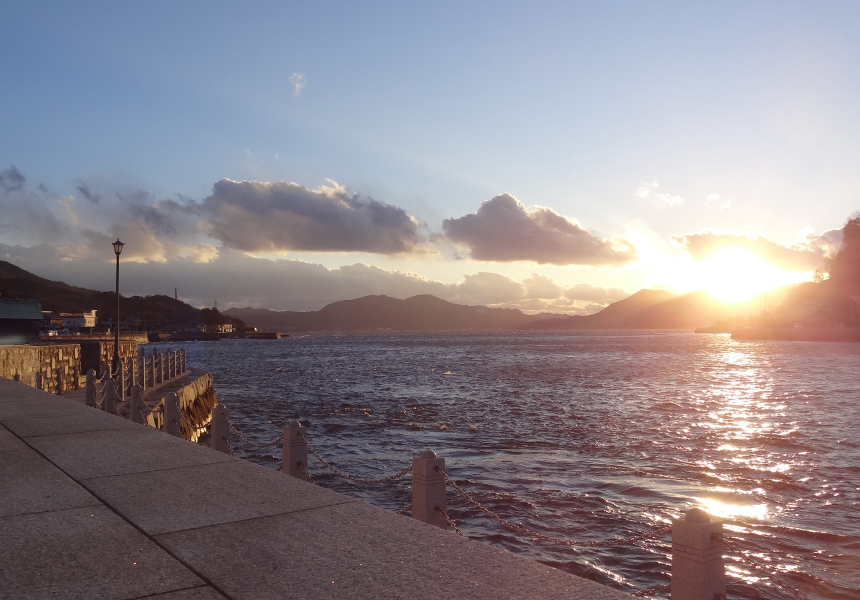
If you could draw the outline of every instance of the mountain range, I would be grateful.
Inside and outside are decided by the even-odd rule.
[[[528,315],[517,309],[492,308],[454,304],[431,295],[420,295],[402,300],[382,295],[364,297],[331,303],[318,311],[298,312],[251,308],[231,308],[224,313],[242,320],[249,326],[286,332],[336,331],[349,332],[366,332],[380,330],[405,331],[488,330],[498,329],[519,330],[642,329],[694,329],[733,317],[737,310],[734,306],[718,302],[702,291],[678,296],[663,290],[642,290],[627,298],[612,304],[595,314],[584,316],[575,316],[546,313]]]
[[[695,329],[734,317],[745,308],[718,302],[703,292],[676,295],[666,291],[644,289],[591,315],[577,316],[548,313],[526,314],[517,309],[493,308],[455,304],[431,295],[420,295],[405,299],[378,295],[334,302],[317,311],[277,311],[260,308],[232,308],[220,313],[211,309],[200,309],[165,295],[122,297],[122,313],[138,318],[144,327],[150,329],[185,327],[195,323],[220,321],[283,332],[370,332],[380,330],[426,332],[430,331],[511,330],[662,329]],[[97,309],[101,318],[115,315],[116,295],[112,292],[102,292],[45,279],[5,261],[0,261],[0,297],[38,299],[45,310],[72,312]]]

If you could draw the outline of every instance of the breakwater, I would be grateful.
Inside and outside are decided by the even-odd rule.
[[[88,371],[86,378],[86,392],[83,398],[76,398],[89,406],[155,428],[179,434],[191,441],[197,441],[206,425],[211,421],[212,410],[217,404],[212,375],[202,370],[190,370],[187,365],[186,353],[184,349],[159,352],[153,348],[149,353],[143,352],[135,359],[120,362],[116,370],[111,370],[109,363],[103,363],[101,378],[94,369]]]

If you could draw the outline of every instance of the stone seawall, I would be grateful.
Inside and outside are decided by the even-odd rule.
[[[76,344],[57,345],[33,346],[22,345],[0,346],[0,377],[18,380],[28,386],[37,387],[51,393],[78,389],[81,372],[81,347]],[[41,377],[41,385],[37,386],[37,372]]]
[[[212,411],[217,404],[217,398],[214,391],[212,374],[204,371],[193,370],[188,377],[184,377],[178,380],[176,386],[169,384],[156,390],[156,398],[147,398],[151,405],[153,400],[157,400],[156,409],[147,416],[147,421],[150,426],[159,429],[163,428],[163,411],[164,397],[175,391],[179,399],[179,406],[184,418],[180,424],[182,435],[185,439],[195,442],[200,438],[201,433],[200,429],[209,423],[212,417]]]

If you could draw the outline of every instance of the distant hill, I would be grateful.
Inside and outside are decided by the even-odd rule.
[[[534,324],[531,328],[546,330],[601,329],[693,329],[710,325],[717,321],[724,320],[731,317],[738,311],[737,307],[717,301],[705,293],[700,291],[678,296],[664,290],[641,290],[631,296],[608,306],[597,313],[586,316],[570,316]]]
[[[0,261],[0,297],[40,300],[43,310],[59,312],[78,312],[96,309],[100,320],[116,319],[116,294],[112,292],[101,292],[39,277],[6,261]],[[215,323],[228,322],[234,319],[224,317],[212,309],[199,309],[179,300],[163,295],[125,297],[121,295],[121,308],[123,319],[130,316],[140,320],[144,329],[196,327],[198,323]],[[245,327],[238,320],[234,320],[235,327]]]
[[[338,301],[327,305],[319,311],[301,312],[246,308],[232,308],[223,313],[243,320],[247,325],[265,328],[275,328],[284,331],[338,331],[353,332],[389,329],[400,331],[480,330],[493,329],[522,329],[535,318],[515,309],[488,308],[483,306],[469,306],[454,304],[430,295],[421,295],[402,300],[382,295],[374,295],[351,300]]]
[[[680,296],[662,290],[641,290],[632,296],[610,305],[598,313],[587,316],[572,316],[545,314],[527,315],[518,310],[459,305],[426,294],[401,300],[385,296],[370,296],[331,303],[318,311],[299,312],[249,308],[231,308],[224,313],[242,319],[248,326],[292,332],[329,331],[364,332],[382,329],[402,331],[488,330],[497,329],[520,330],[634,329],[690,329],[710,325],[733,314],[734,309],[729,305],[717,302],[701,291]]]

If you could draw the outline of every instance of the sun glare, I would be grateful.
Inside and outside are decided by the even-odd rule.
[[[740,302],[748,300],[757,295],[781,286],[807,279],[807,274],[785,271],[763,260],[751,251],[740,248],[726,248],[713,253],[698,263],[696,270],[699,287],[716,299],[726,302]]]

